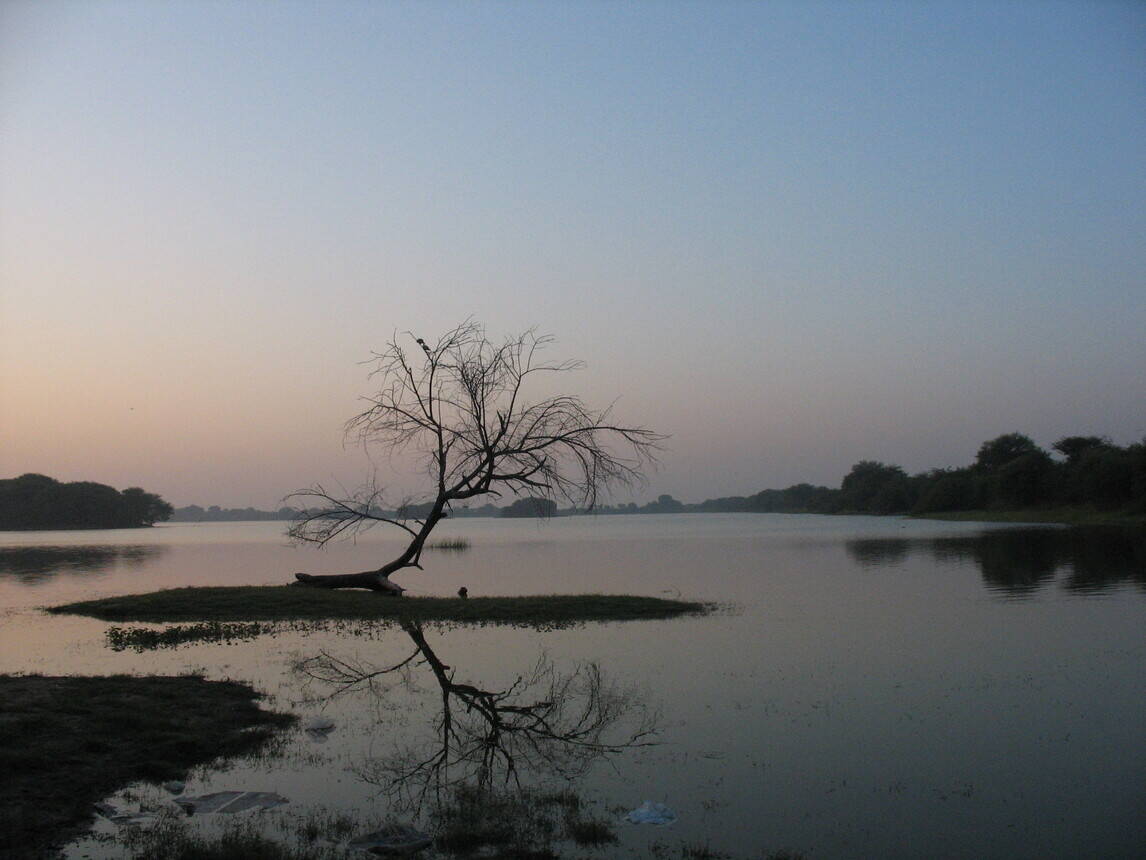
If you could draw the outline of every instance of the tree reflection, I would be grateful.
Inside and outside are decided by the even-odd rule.
[[[409,748],[359,767],[359,775],[394,800],[419,805],[429,796],[440,800],[444,791],[465,785],[482,790],[507,782],[520,787],[523,777],[557,776],[571,778],[583,775],[595,762],[626,749],[651,745],[656,732],[656,716],[629,691],[609,681],[597,663],[581,664],[564,673],[545,655],[504,689],[492,690],[457,680],[456,671],[441,660],[428,643],[422,625],[405,620],[400,625],[412,641],[415,651],[399,662],[381,668],[346,660],[324,653],[295,665],[304,675],[332,686],[331,698],[355,689],[374,688],[389,676],[397,676],[411,686],[414,669],[428,667],[440,691],[440,711],[433,726],[437,740],[431,748]]]
[[[1146,592],[1146,531],[1133,532],[1119,529],[1093,529],[1084,534],[1068,534],[1070,549],[1070,572],[1064,584],[1065,588],[1071,591],[1084,593],[1105,591],[1114,583],[1133,583]]]
[[[913,552],[922,551],[939,564],[975,564],[988,590],[1010,598],[1030,597],[1054,580],[1060,572],[1066,572],[1060,586],[1070,592],[1086,594],[1102,592],[1123,584],[1133,584],[1146,590],[1146,533],[1128,529],[1104,528],[1028,528],[1024,529],[994,529],[971,535],[921,539],[860,539],[847,542],[845,551],[862,567],[886,567],[900,564]]]
[[[862,567],[879,567],[894,566],[903,562],[909,554],[910,544],[907,540],[892,538],[873,538],[853,540],[846,543],[846,552]]]
[[[166,551],[167,547],[160,545],[79,545],[75,546],[16,546],[0,547],[0,574],[15,574],[21,581],[32,583],[61,572],[83,573],[104,571],[118,564],[135,567],[153,560]]]
[[[1057,530],[1001,530],[986,532],[970,540],[944,538],[934,540],[930,548],[933,556],[937,560],[954,558],[971,560],[979,569],[985,585],[991,591],[1003,593],[1010,597],[1023,597],[1031,595],[1045,583],[1053,579],[1057,570],[1065,561],[1055,541]]]

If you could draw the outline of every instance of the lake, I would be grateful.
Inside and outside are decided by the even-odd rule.
[[[504,779],[510,763],[523,784],[571,786],[601,817],[617,820],[647,800],[664,803],[678,815],[672,826],[620,824],[616,846],[575,856],[676,857],[684,846],[706,846],[740,859],[786,848],[817,858],[950,858],[1141,857],[1146,841],[1146,555],[1142,539],[1118,533],[865,517],[697,514],[560,518],[551,521],[462,519],[444,521],[435,538],[467,538],[470,550],[426,552],[423,572],[406,571],[395,578],[415,595],[496,594],[608,592],[691,598],[719,604],[713,614],[674,620],[600,624],[545,631],[504,627],[400,629],[348,624],[285,630],[247,642],[198,644],[139,653],[109,648],[104,621],[43,615],[36,606],[186,585],[274,584],[290,581],[294,572],[333,573],[374,568],[397,552],[401,542],[380,532],[322,551],[288,545],[281,523],[172,524],[144,530],[0,533],[0,671],[74,674],[203,672],[208,677],[241,679],[269,695],[268,707],[330,720],[331,732],[292,731],[273,755],[193,775],[188,792],[242,789],[279,792],[293,815],[324,809],[346,810],[375,821],[391,817],[431,829],[423,798],[446,779]],[[545,703],[557,737],[543,737],[520,724],[493,745],[473,691],[509,694],[496,700],[511,707]],[[71,847],[68,856],[117,857],[115,846],[88,839]],[[442,751],[443,719],[450,705],[453,748]],[[457,688],[447,692],[431,669],[444,665]],[[414,656],[401,670],[365,678]]]

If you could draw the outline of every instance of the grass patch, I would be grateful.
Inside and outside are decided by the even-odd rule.
[[[256,818],[243,818],[227,822],[221,832],[207,835],[190,831],[187,817],[168,812],[152,830],[130,828],[123,834],[124,844],[132,860],[332,860],[336,857],[346,857],[344,852],[337,853],[314,846],[290,846],[264,835],[257,829],[261,822]]]
[[[330,590],[290,586],[245,586],[237,587],[191,587],[72,603],[49,608],[48,612],[84,615],[111,621],[170,622],[200,621],[225,622],[280,621],[344,619],[353,620],[452,622],[467,624],[503,624],[547,627],[588,622],[660,619],[707,612],[712,608],[705,603],[648,597],[619,595],[551,595],[547,596],[444,598],[420,597],[389,597],[362,590]]]
[[[133,781],[182,779],[192,766],[256,751],[294,717],[260,710],[254,690],[234,682],[208,681],[200,677],[56,677],[30,676],[0,676],[0,817],[0,856],[48,856],[51,849],[81,833],[90,822],[94,803]]]

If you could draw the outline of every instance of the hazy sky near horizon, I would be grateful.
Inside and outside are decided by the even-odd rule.
[[[285,493],[314,482],[357,484],[367,464],[359,451],[342,447],[341,427],[370,389],[361,361],[402,330],[431,339],[471,315],[497,336],[534,326],[559,338],[552,355],[586,360],[568,388],[673,438],[639,501],[667,492],[687,502],[809,481],[834,485],[858,459],[894,461],[910,472],[969,463],[983,439],[1018,430],[1046,445],[1067,434],[1106,434],[1122,445],[1146,437],[1146,4],[1137,2],[441,3],[7,0],[0,5],[0,477],[32,472],[154,490],[175,504],[276,507]]]

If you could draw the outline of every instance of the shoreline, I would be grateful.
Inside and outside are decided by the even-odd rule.
[[[1082,508],[1054,508],[1049,509],[951,511],[907,515],[913,519],[968,522],[1030,524],[1053,524],[1088,527],[1092,526],[1146,529],[1146,515],[1129,515],[1116,512],[1104,512]]]

